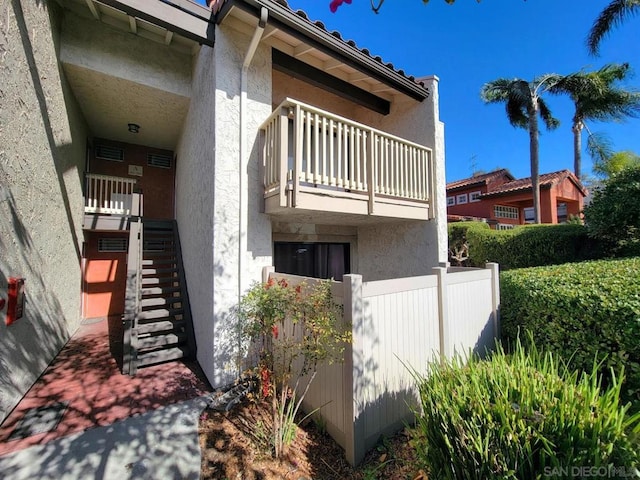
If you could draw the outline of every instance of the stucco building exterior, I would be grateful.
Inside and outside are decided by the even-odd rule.
[[[533,199],[531,178],[515,179],[507,169],[500,169],[487,173],[478,175],[448,183],[446,187],[447,195],[447,213],[449,221],[456,221],[471,219],[486,221],[493,229],[508,229],[514,226],[534,222]],[[587,191],[578,178],[569,169],[540,175],[541,223],[555,224],[565,222],[572,216],[581,216]]]
[[[425,274],[447,258],[444,158],[444,128],[438,113],[438,77],[413,78],[276,0],[226,0],[209,9],[186,0],[157,1],[147,0],[26,0],[8,3],[10,14],[1,34],[3,100],[0,106],[0,297],[5,297],[9,277],[25,277],[25,315],[9,327],[0,321],[0,420],[5,417],[83,320],[127,316],[132,264],[133,228],[145,233],[137,262],[141,283],[147,269],[181,277],[165,287],[146,286],[152,301],[182,303],[188,314],[168,305],[163,312],[174,325],[190,316],[195,345],[190,346],[213,387],[229,382],[238,374],[232,325],[235,304],[252,283],[260,280],[263,266],[275,265],[276,270],[327,278],[358,272],[366,281]],[[161,267],[150,260],[171,242],[179,244],[179,266]],[[177,236],[152,236],[162,223]],[[182,291],[184,296],[161,297],[164,289]]]

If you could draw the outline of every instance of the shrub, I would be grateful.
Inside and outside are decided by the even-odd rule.
[[[319,364],[341,360],[344,348],[351,339],[351,329],[342,321],[342,308],[333,302],[330,281],[322,281],[310,286],[305,284],[289,285],[284,278],[276,282],[273,278],[264,284],[256,284],[242,297],[238,310],[238,316],[241,321],[242,334],[254,342],[254,347],[258,349],[259,360],[255,375],[259,377],[262,397],[271,401],[272,422],[270,436],[275,457],[280,459],[286,447],[295,439],[296,427],[295,420],[309,387],[316,375]]]
[[[607,473],[597,478],[624,478],[635,473],[640,457],[637,450],[640,425],[640,414],[630,415],[627,408],[619,405],[619,382],[604,390],[599,387],[596,372],[580,375],[570,372],[550,353],[540,353],[532,346],[525,351],[518,341],[513,355],[506,355],[500,347],[486,362],[473,357],[466,365],[458,358],[443,364],[433,363],[427,377],[416,376],[423,414],[419,415],[415,439],[418,459],[431,470],[430,478],[445,479],[509,479],[572,478],[576,468],[597,468],[598,473]]]
[[[624,169],[611,178],[605,180],[604,187],[595,190],[591,202],[585,209],[585,217],[589,233],[593,237],[605,243],[615,255],[640,255],[640,165]]]
[[[515,341],[519,331],[530,331],[536,343],[570,359],[571,366],[588,372],[595,358],[602,362],[601,371],[608,382],[610,368],[618,372],[623,365],[626,371],[627,381],[623,389],[623,399],[640,402],[640,274],[640,258],[605,260],[508,271],[501,274],[501,315],[503,340]]]
[[[475,229],[469,230],[467,236],[469,244],[469,258],[471,266],[483,266],[487,261],[499,263],[503,270],[535,266],[559,264],[597,258],[601,255],[597,243],[589,238],[585,227],[578,223],[553,225],[530,225],[517,227],[511,230],[500,231]]]
[[[453,222],[448,224],[448,234],[449,260],[453,266],[467,266],[469,253],[468,231],[469,229],[478,230],[490,230],[488,223],[473,221],[466,221],[464,222]]]

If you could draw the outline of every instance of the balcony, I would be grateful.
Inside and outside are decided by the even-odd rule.
[[[297,217],[307,215],[317,219],[325,213],[335,219],[337,215],[346,216],[355,223],[379,221],[380,217],[416,220],[427,220],[435,218],[434,197],[435,190],[433,157],[431,149],[291,99],[286,99],[262,125],[265,213],[293,220]]]
[[[142,215],[142,195],[136,187],[136,179],[97,174],[86,173],[85,199],[83,228],[91,230],[123,230],[128,228],[127,217]]]

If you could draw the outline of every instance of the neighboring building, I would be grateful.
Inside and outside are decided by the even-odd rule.
[[[214,12],[186,0],[41,0],[17,0],[7,5],[6,28],[0,36],[3,51],[0,174],[0,298],[5,298],[8,277],[26,277],[24,316],[9,327],[0,321],[0,420],[6,416],[83,320],[123,316],[125,322],[123,363],[131,373],[144,364],[195,354],[212,386],[224,385],[237,375],[232,323],[237,300],[270,264],[280,272],[339,278],[345,273],[360,273],[366,281],[426,274],[447,258],[443,127],[438,111],[438,79],[433,76],[418,80],[407,75],[276,0],[230,0],[217,2]]]
[[[452,182],[447,184],[447,213],[449,221],[472,220],[486,221],[495,229],[508,229],[514,226],[534,222],[532,185],[531,178],[516,179],[504,168],[489,173],[476,175],[472,177]],[[577,216],[581,215],[587,190],[569,169],[540,175],[541,222],[553,224],[566,222],[570,216]]]

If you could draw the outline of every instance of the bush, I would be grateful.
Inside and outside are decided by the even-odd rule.
[[[508,271],[501,274],[501,315],[503,340],[515,341],[519,331],[530,331],[536,343],[570,359],[571,366],[589,372],[595,357],[603,361],[601,371],[608,382],[610,368],[618,372],[623,365],[626,370],[627,381],[623,389],[623,399],[639,402],[636,408],[640,405],[640,300],[640,258],[605,260]]]
[[[487,223],[474,221],[466,221],[464,222],[454,222],[448,224],[448,235],[449,257],[450,263],[455,266],[466,266],[469,264],[468,259],[469,253],[468,230],[484,230],[488,231],[491,229]]]
[[[612,253],[617,256],[640,254],[640,166],[625,168],[620,172],[605,181],[603,188],[596,189],[590,204],[585,209],[585,217],[590,235],[603,242],[610,248]]]
[[[442,365],[433,363],[428,377],[417,377],[423,414],[419,415],[415,440],[418,459],[432,471],[429,478],[446,479],[503,479],[582,478],[564,473],[575,473],[575,468],[598,467],[599,478],[630,478],[640,460],[640,455],[637,450],[640,425],[640,414],[630,416],[627,408],[619,405],[619,383],[604,391],[599,386],[596,373],[584,374],[571,373],[550,353],[540,353],[531,346],[526,353],[518,341],[514,354],[508,357],[500,347],[486,362],[473,357],[466,365],[459,358]]]
[[[330,281],[322,281],[309,286],[305,283],[291,285],[284,279],[276,281],[272,277],[267,283],[254,285],[242,298],[238,308],[242,336],[254,342],[254,348],[258,348],[259,360],[255,374],[260,380],[260,389],[263,399],[271,399],[272,422],[270,435],[275,458],[281,458],[286,448],[295,439],[296,427],[295,420],[308,390],[316,375],[319,364],[341,361],[346,343],[351,342],[351,329],[342,320],[342,308],[332,300]]]
[[[597,258],[601,256],[600,250],[597,242],[589,238],[585,227],[579,224],[571,224],[549,225],[523,225],[510,230],[499,231],[479,228],[467,229],[466,236],[469,247],[469,266],[483,267],[487,261],[499,263],[502,270],[535,266],[559,264]]]

